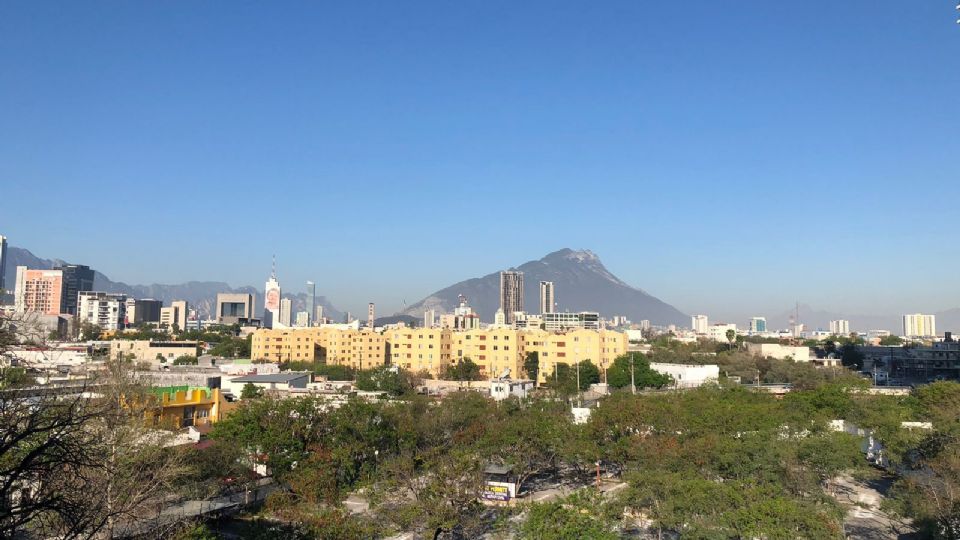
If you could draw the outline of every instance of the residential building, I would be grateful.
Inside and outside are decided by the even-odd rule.
[[[650,329],[652,325],[650,320],[646,320],[644,319],[639,322],[640,329],[643,330],[648,330]]]
[[[389,353],[389,363],[414,372],[427,371],[435,378],[441,378],[444,370],[451,363],[452,353],[453,330],[449,328],[396,328],[385,332]]]
[[[139,340],[126,340],[118,339],[110,341],[110,352],[111,358],[118,358],[119,354],[138,362],[172,363],[175,359],[181,356],[197,356],[198,342],[194,341],[161,341]]]
[[[573,329],[583,329],[600,330],[600,320],[599,313],[595,312],[565,313],[558,313],[546,313],[541,316],[543,325],[545,330],[555,332],[561,332]]]
[[[708,327],[706,334],[708,339],[719,342],[726,343],[730,342],[726,333],[731,330],[735,333],[737,332],[737,328],[736,324],[730,323],[716,323]]]
[[[863,373],[884,372],[904,383],[915,382],[926,382],[939,379],[960,380],[960,343],[952,341],[935,342],[928,346],[906,347],[878,346],[867,346],[862,349],[865,356]]]
[[[344,325],[333,325],[326,327],[260,329],[254,333],[251,342],[251,358],[255,360],[264,360],[281,363],[292,361],[321,362],[331,365],[343,365],[356,369],[369,369],[386,363],[386,340],[383,334],[364,329],[351,328]]]
[[[150,393],[157,399],[157,408],[147,413],[147,421],[148,425],[178,429],[193,426],[200,426],[212,424],[220,420],[226,403],[219,388],[180,386],[156,387],[150,389]]]
[[[314,312],[313,325],[317,326],[325,323],[324,314],[324,309],[323,305],[316,305]]]
[[[229,325],[238,324],[256,318],[255,301],[254,295],[249,293],[218,293],[216,299],[216,310],[214,316],[218,324]]]
[[[767,323],[765,317],[752,317],[749,324],[749,333],[752,335],[764,333],[767,331]]]
[[[19,313],[40,313],[48,315],[57,315],[65,312],[66,293],[62,270],[40,270],[30,269],[25,266],[18,266],[16,274],[15,299],[15,310]]]
[[[303,326],[311,326],[310,318],[313,317],[316,303],[316,290],[315,283],[311,281],[306,281],[306,299],[305,310],[307,314],[307,321]],[[298,322],[297,326],[301,326]],[[298,320],[299,322],[299,313],[298,315]]]
[[[502,309],[498,308],[494,316],[494,326],[506,326],[506,317]]]
[[[368,309],[367,328],[373,330],[375,327],[375,304],[371,302],[372,303],[368,303]]]
[[[528,352],[537,352],[540,360],[539,381],[544,383],[556,369],[556,365],[562,363],[571,365],[588,360],[603,370],[612,365],[615,358],[626,353],[628,342],[626,333],[602,330],[575,329],[564,333],[551,332],[544,330],[519,331],[519,349],[517,357],[518,366],[513,373],[522,373],[522,363]]]
[[[494,379],[490,381],[490,396],[496,401],[501,401],[510,397],[516,397],[524,400],[535,387],[535,382],[531,380],[501,379]]]
[[[918,313],[914,314],[905,314],[902,318],[903,323],[902,334],[905,337],[933,337],[937,335],[936,330],[936,325],[935,316]]]
[[[524,291],[523,272],[517,271],[501,271],[500,276],[500,309],[502,309],[506,317],[506,324],[511,325],[514,323],[514,313],[524,311]]]
[[[153,299],[143,299],[127,298],[126,302],[125,317],[126,315],[125,327],[130,327],[146,323],[158,323],[160,319],[160,311],[162,307],[162,301]]]
[[[241,396],[243,387],[249,383],[262,390],[267,391],[288,391],[292,389],[305,389],[311,378],[310,372],[282,372],[274,374],[263,374],[243,375],[226,379],[224,385],[224,389],[236,397]]]
[[[551,313],[555,311],[554,284],[552,281],[540,281],[539,286],[540,310],[540,314]]]
[[[93,290],[95,272],[87,266],[83,265],[66,264],[54,268],[62,272],[65,292],[64,308],[64,312],[73,315],[78,315],[78,295],[83,292],[89,292]]]
[[[95,325],[106,331],[114,330],[121,330],[125,328],[127,295],[93,291],[79,293],[77,302],[78,306],[78,319],[80,324],[86,323]]]
[[[436,309],[428,309],[430,310],[425,310],[424,314],[424,318],[423,327],[426,328],[433,328],[436,323]]]
[[[296,315],[294,326],[301,328],[308,327],[310,326],[309,315],[308,311],[298,311]]]
[[[691,318],[691,328],[695,334],[707,334],[707,330],[709,325],[708,318],[706,315],[696,315]]]
[[[159,324],[161,328],[172,330],[176,328],[184,331],[187,327],[187,322],[189,311],[189,306],[187,301],[183,300],[172,301],[170,307],[162,307],[160,313],[160,319]]]
[[[830,334],[838,336],[846,336],[850,334],[850,329],[849,320],[831,320],[829,323],[829,330]]]

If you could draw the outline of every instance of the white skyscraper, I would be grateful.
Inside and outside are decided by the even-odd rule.
[[[279,319],[281,327],[288,327],[292,326],[292,301],[288,298],[283,298],[280,302]]]
[[[708,322],[708,317],[705,315],[696,315],[691,318],[691,327],[693,331],[697,334],[706,334],[708,330],[709,323]]]
[[[931,337],[937,335],[936,331],[935,316],[917,313],[915,314],[907,314],[903,315],[903,337]]]
[[[436,319],[436,309],[431,309],[424,312],[424,322],[423,324],[424,328],[431,328],[434,326]]]
[[[831,320],[829,323],[829,332],[834,335],[841,336],[845,336],[850,334],[849,320]]]
[[[296,327],[305,327],[309,326],[309,315],[307,311],[300,311],[296,313],[295,324]]]
[[[554,283],[551,281],[539,281],[540,314],[551,313],[554,311],[555,302],[554,293]]]
[[[270,278],[265,282],[264,299],[264,314],[262,323],[265,328],[281,327],[282,324],[280,316],[281,300],[281,288],[276,276],[275,261]]]

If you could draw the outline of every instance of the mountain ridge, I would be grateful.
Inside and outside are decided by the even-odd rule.
[[[671,305],[639,288],[629,285],[607,269],[593,251],[565,248],[508,269],[524,272],[524,308],[531,313],[539,311],[539,281],[554,281],[555,297],[560,311],[598,311],[604,316],[625,315],[635,322],[646,318],[656,325],[689,325],[689,317]],[[425,310],[434,309],[449,313],[456,305],[458,295],[465,294],[469,303],[484,321],[492,321],[499,304],[499,270],[480,277],[469,278],[439,290],[400,312],[407,315],[422,317]]]

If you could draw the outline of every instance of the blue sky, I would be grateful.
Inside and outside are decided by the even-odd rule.
[[[91,264],[117,280],[142,283],[198,279],[262,285],[274,253],[286,289],[310,279],[341,308],[360,312],[369,300],[390,311],[461,279],[516,265],[563,247],[592,249],[620,277],[687,311],[726,317],[782,312],[798,300],[822,309],[855,313],[891,313],[959,307],[957,286],[960,165],[960,33],[951,1],[517,2],[83,2],[5,2],[0,8],[0,233],[37,254]]]

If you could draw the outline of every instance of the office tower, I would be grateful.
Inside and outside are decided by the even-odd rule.
[[[313,320],[315,325],[319,325],[324,323],[323,305],[317,305],[315,308],[315,314]]]
[[[7,254],[7,237],[0,235],[0,293],[6,290],[5,281],[5,273]]]
[[[903,315],[903,337],[928,337],[937,336],[936,332],[935,315],[915,314],[907,314]]]
[[[81,324],[87,323],[99,326],[102,330],[122,330],[125,326],[127,297],[122,294],[113,294],[102,292],[94,292],[87,291],[79,293],[77,301],[78,319]]]
[[[292,311],[292,301],[288,298],[283,298],[280,302],[279,318],[280,324],[284,327],[291,327]]]
[[[511,325],[515,323],[515,312],[524,312],[524,293],[523,272],[517,271],[502,271],[500,274],[500,308],[504,312],[506,320],[506,324]]]
[[[186,330],[189,311],[188,302],[183,300],[172,301],[170,306],[161,308],[160,313],[160,326],[172,330],[175,328],[181,331]]]
[[[280,327],[280,317],[281,289],[276,277],[275,262],[274,263],[270,278],[265,282],[264,296],[265,300],[263,322],[263,326],[267,328]]]
[[[367,327],[373,330],[375,323],[375,303],[368,303],[368,316]]]
[[[752,317],[749,324],[749,333],[753,334],[762,333],[766,332],[767,330],[765,317]]]
[[[68,264],[56,267],[55,270],[62,270],[65,290],[64,312],[73,315],[78,315],[77,305],[79,293],[92,291],[94,284],[94,271],[87,266],[81,265]]]
[[[24,266],[17,266],[15,293],[15,310],[20,313],[29,312],[50,315],[56,315],[64,313],[66,296],[62,270],[34,270]]]
[[[550,313],[554,312],[555,301],[554,296],[554,283],[551,281],[540,281],[539,286],[540,310],[541,315],[546,313]]]
[[[708,322],[708,317],[705,315],[696,315],[691,318],[691,327],[695,334],[706,334],[708,330],[709,323]]]
[[[831,334],[839,336],[845,336],[850,334],[850,328],[848,320],[831,320],[829,323],[829,330]]]
[[[436,319],[436,310],[432,309],[424,311],[424,325],[423,323],[424,328],[431,328],[434,326]]]
[[[312,317],[314,312],[316,299],[316,292],[315,283],[311,281],[306,281],[306,304],[307,322],[302,326],[310,326],[309,318]]]
[[[215,318],[219,324],[231,325],[240,323],[241,319],[247,320],[255,318],[255,299],[253,294],[245,293],[217,293]]]
[[[125,326],[130,327],[145,323],[159,322],[160,318],[160,311],[162,307],[162,301],[153,299],[143,299],[127,298],[125,312],[126,319]]]
[[[309,326],[309,313],[306,311],[299,311],[296,313],[295,324],[296,327],[305,327]]]

